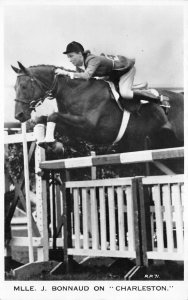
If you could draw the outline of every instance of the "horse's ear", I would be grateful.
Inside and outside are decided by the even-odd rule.
[[[17,73],[19,74],[21,71],[21,70],[11,65],[12,69]]]
[[[28,72],[26,68],[18,61],[19,62],[17,62],[22,72],[25,72],[23,73],[28,74]]]

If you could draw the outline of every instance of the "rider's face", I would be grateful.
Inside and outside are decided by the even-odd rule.
[[[68,53],[67,56],[68,57],[70,61],[73,65],[78,67],[83,65],[83,56],[81,52],[78,53],[74,52],[70,52],[72,53]]]

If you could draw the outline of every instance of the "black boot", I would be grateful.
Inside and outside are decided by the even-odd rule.
[[[148,90],[135,90],[133,94],[133,99],[141,101],[141,100],[145,100],[151,102],[156,103],[164,107],[169,109],[170,108],[169,99],[167,96],[161,95],[157,96],[153,94],[153,93]]]
[[[155,96],[154,94],[147,90],[134,90],[133,97],[133,99],[141,101],[141,100],[145,100],[147,101],[156,103],[161,104],[161,101],[160,96]]]

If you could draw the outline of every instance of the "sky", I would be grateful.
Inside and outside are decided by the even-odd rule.
[[[48,5],[23,5],[14,6],[10,5],[4,8],[4,86],[4,100],[5,121],[14,121],[14,103],[15,93],[13,87],[16,81],[16,73],[11,69],[11,65],[17,66],[17,60],[27,67],[32,65],[43,64],[52,64],[57,66],[72,67],[66,56],[62,54],[68,43],[74,40],[79,42],[83,45],[85,49],[90,49],[92,53],[99,54],[103,52],[109,54],[119,54],[136,59],[136,72],[135,83],[139,83],[144,81],[148,81],[150,86],[157,86],[177,88],[183,88],[183,43],[184,39],[183,24],[183,6],[179,5],[119,5]]]

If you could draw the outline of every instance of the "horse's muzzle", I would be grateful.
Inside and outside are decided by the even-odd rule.
[[[28,120],[30,118],[27,118],[23,112],[20,112],[15,114],[15,119],[16,119],[21,122],[24,122]]]

